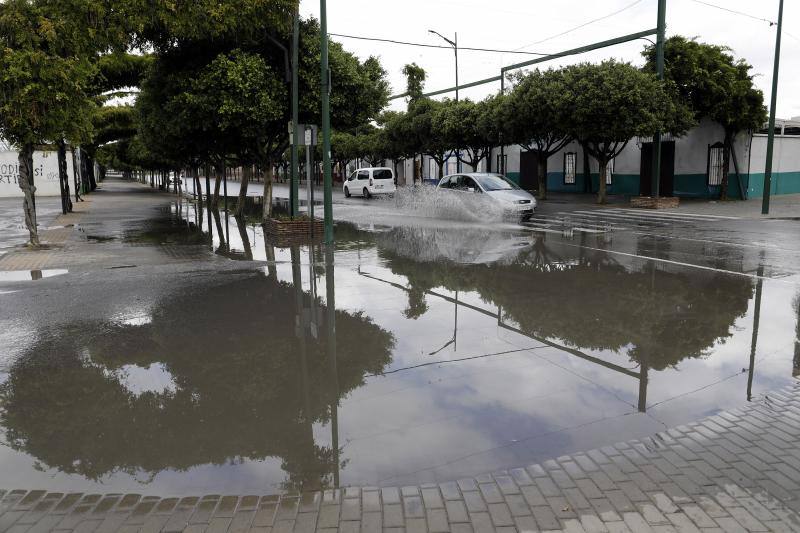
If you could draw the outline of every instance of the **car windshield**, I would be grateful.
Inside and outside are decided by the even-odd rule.
[[[392,179],[392,174],[391,170],[387,169],[379,169],[373,171],[373,175],[374,179]]]
[[[509,190],[516,189],[520,189],[517,185],[500,175],[496,174],[487,174],[483,175],[476,175],[472,177],[478,182],[485,191]]]

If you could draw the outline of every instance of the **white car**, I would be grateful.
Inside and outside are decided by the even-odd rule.
[[[462,173],[443,177],[437,185],[437,190],[450,191],[459,195],[469,195],[463,197],[472,208],[480,209],[482,206],[488,208],[493,205],[501,207],[505,216],[526,220],[532,216],[537,205],[536,199],[529,193],[521,189],[515,184],[500,174],[488,173]]]
[[[353,195],[360,195],[366,198],[369,198],[374,195],[387,194],[392,194],[396,192],[396,188],[392,169],[385,167],[377,167],[373,168],[364,168],[354,171],[343,184],[343,191],[345,196],[349,198]]]

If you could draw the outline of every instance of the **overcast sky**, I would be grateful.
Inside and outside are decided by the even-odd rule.
[[[552,1],[526,0],[328,0],[328,32],[434,44],[447,44],[427,31],[432,28],[451,39],[458,32],[458,46],[551,53],[655,27],[657,0],[558,0]],[[765,93],[765,102],[769,105],[776,28],[763,21],[709,7],[695,0],[667,0],[667,36],[678,34],[697,38],[701,41],[731,47],[736,58],[742,57],[754,66],[755,82]],[[427,91],[455,86],[453,49],[422,48],[333,37],[362,58],[378,55],[387,71],[394,92],[402,92],[406,85],[401,70],[406,63],[415,62],[427,71]],[[800,114],[800,1],[785,1],[783,35],[777,113],[779,118],[789,118]],[[461,84],[497,75],[502,66],[522,61],[536,56],[465,51],[459,51],[459,80]],[[640,51],[647,42],[639,41],[552,62],[553,66],[581,61],[597,61],[611,57],[641,64]],[[707,0],[712,3],[772,21],[777,20],[778,0]],[[463,90],[460,96],[478,99],[499,89],[499,83]],[[304,16],[319,16],[319,1],[302,0],[301,11]],[[549,38],[582,24],[620,10],[617,14],[561,36]],[[391,104],[394,109],[405,109],[402,99]]]

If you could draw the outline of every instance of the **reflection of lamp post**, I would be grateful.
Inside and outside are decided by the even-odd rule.
[[[757,272],[758,277],[754,305],[754,316],[752,329],[750,359],[748,372],[747,393],[747,400],[751,402],[752,396],[752,386],[754,375],[755,359],[757,348],[758,334],[760,318],[760,314],[764,268],[763,265],[763,251],[760,263]]]
[[[457,34],[456,32],[454,36],[454,40],[450,40],[434,30],[428,29],[429,33],[435,34],[441,38],[453,47],[455,56],[455,85],[456,83],[455,98],[456,102],[460,101],[459,100],[459,91],[458,84],[459,86],[458,76],[458,55]],[[457,154],[457,172],[461,172],[461,163]]]
[[[326,319],[327,354],[331,373],[332,388],[331,409],[331,418],[332,446],[335,464],[334,477],[334,487],[338,488],[340,484],[339,467],[340,462],[339,451],[338,426],[338,411],[339,391],[337,361],[335,313],[334,257],[333,245],[329,244],[325,250],[326,307],[327,312]]]

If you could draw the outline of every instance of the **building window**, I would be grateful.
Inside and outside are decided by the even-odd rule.
[[[576,169],[577,153],[573,152],[568,152],[564,154],[564,184],[576,184]]]
[[[707,172],[708,176],[708,185],[713,186],[721,185],[723,178],[724,156],[724,146],[721,142],[716,144],[709,146],[708,159],[708,168]]]
[[[612,183],[612,179],[614,171],[614,159],[612,159],[608,161],[606,168],[606,185],[611,185]]]

